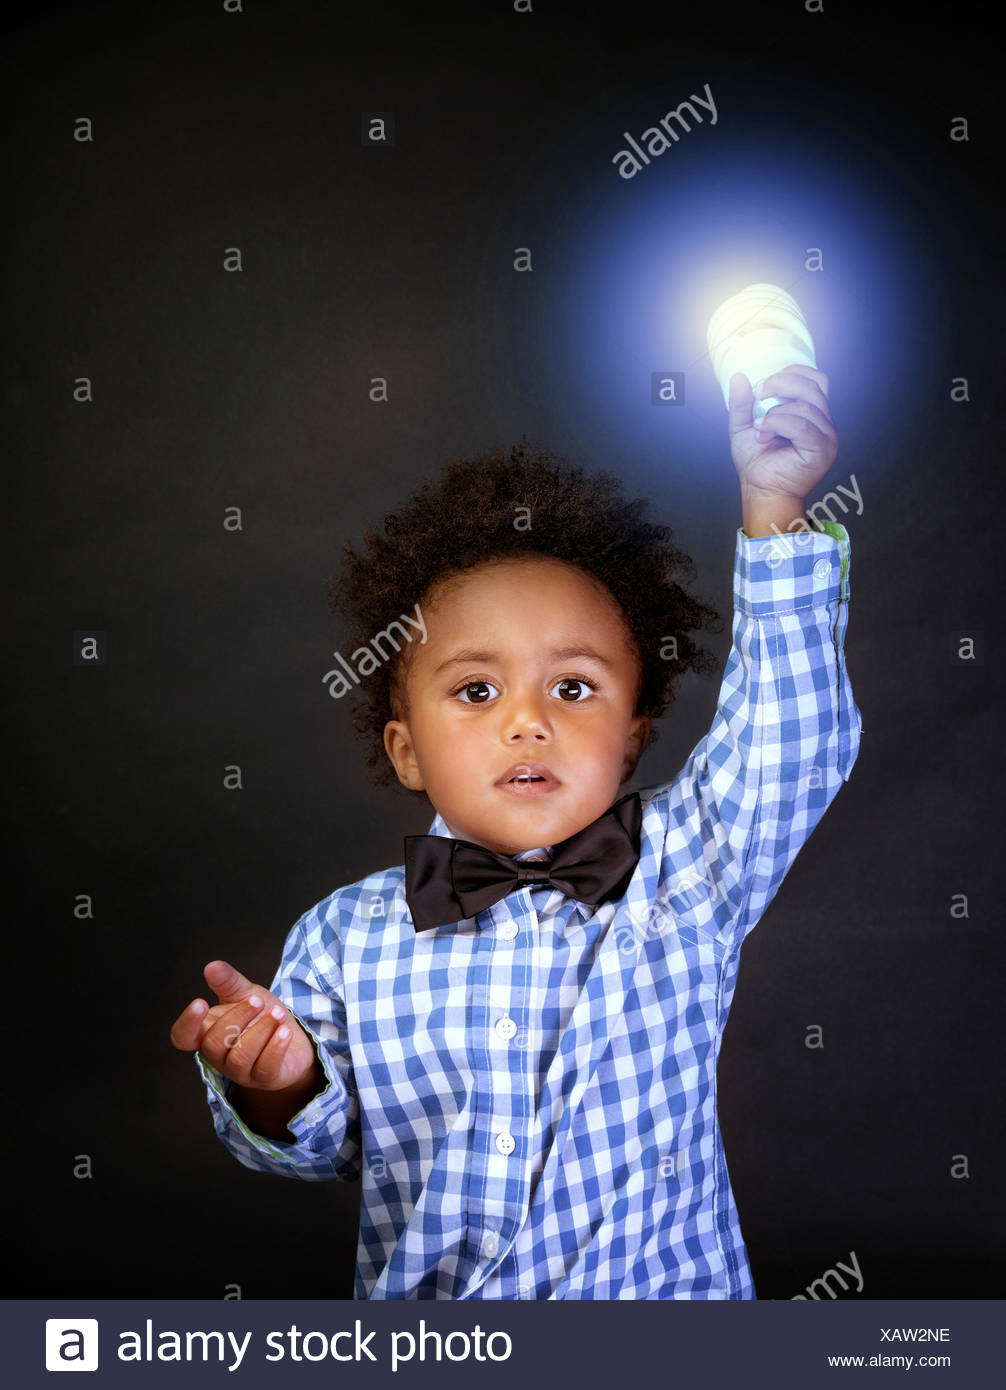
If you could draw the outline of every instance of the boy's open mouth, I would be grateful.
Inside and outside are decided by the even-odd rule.
[[[495,784],[503,790],[521,795],[532,795],[543,794],[559,786],[559,782],[549,768],[543,764],[522,762],[511,766]]]

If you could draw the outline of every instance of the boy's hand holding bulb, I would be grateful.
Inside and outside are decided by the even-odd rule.
[[[730,377],[728,430],[733,461],[741,484],[744,533],[750,537],[767,534],[775,527],[784,532],[794,520],[803,518],[807,496],[828,472],[838,454],[838,436],[829,411],[827,374],[802,364],[794,364],[769,376],[759,383],[759,399],[771,394],[791,398],[764,416],[760,425],[753,424],[754,391],[745,373],[737,372]]]
[[[837,456],[838,438],[829,410],[827,376],[818,369],[813,337],[798,303],[783,287],[767,282],[753,282],[720,304],[708,322],[707,343],[711,364],[729,412],[728,428],[733,461],[741,483],[744,532],[750,537],[788,530],[794,521],[803,521],[807,496],[826,474]]]

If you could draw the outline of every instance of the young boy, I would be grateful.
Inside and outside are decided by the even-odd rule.
[[[406,836],[405,864],[366,876],[313,906],[291,929],[270,991],[216,960],[203,973],[220,1002],[194,1001],[173,1024],[174,1046],[195,1052],[219,1137],[245,1167],[308,1180],[362,1180],[357,1298],[544,1299],[755,1298],[716,1116],[716,1066],[742,945],[856,760],[861,724],[843,661],[849,590],[849,539],[842,525],[806,521],[805,500],[838,453],[824,373],[799,365],[770,377],[760,392],[791,398],[756,429],[747,377],[732,379],[728,430],[743,501],[735,555],[733,640],[712,725],[674,781],[619,797],[686,669],[703,670],[711,660],[688,635],[718,618],[678,583],[690,562],[605,473],[594,478],[519,449],[448,467],[438,486],[425,485],[359,556],[349,548],[332,598],[353,612],[363,658],[399,617],[414,612],[413,629],[362,681],[355,720],[380,785],[394,778],[436,808],[429,836]]]

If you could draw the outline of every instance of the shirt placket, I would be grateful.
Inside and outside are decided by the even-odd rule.
[[[486,911],[484,966],[473,992],[473,1039],[483,1043],[473,1049],[479,1089],[467,1206],[469,1251],[473,1266],[468,1291],[475,1289],[502,1263],[525,1214],[528,1198],[529,1151],[532,1097],[529,1093],[535,1062],[533,1054],[534,1040],[527,1035],[528,1003],[538,942],[538,920],[529,889],[523,888]]]

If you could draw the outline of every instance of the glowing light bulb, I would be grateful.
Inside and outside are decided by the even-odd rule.
[[[766,377],[793,364],[801,364],[816,368],[814,343],[798,303],[783,289],[770,283],[753,283],[722,303],[711,316],[707,333],[707,342],[712,366],[729,409],[729,380],[734,373],[744,372],[751,382],[755,397],[753,412],[754,424],[758,425],[769,411],[791,399],[777,396],[760,397],[759,388]]]

